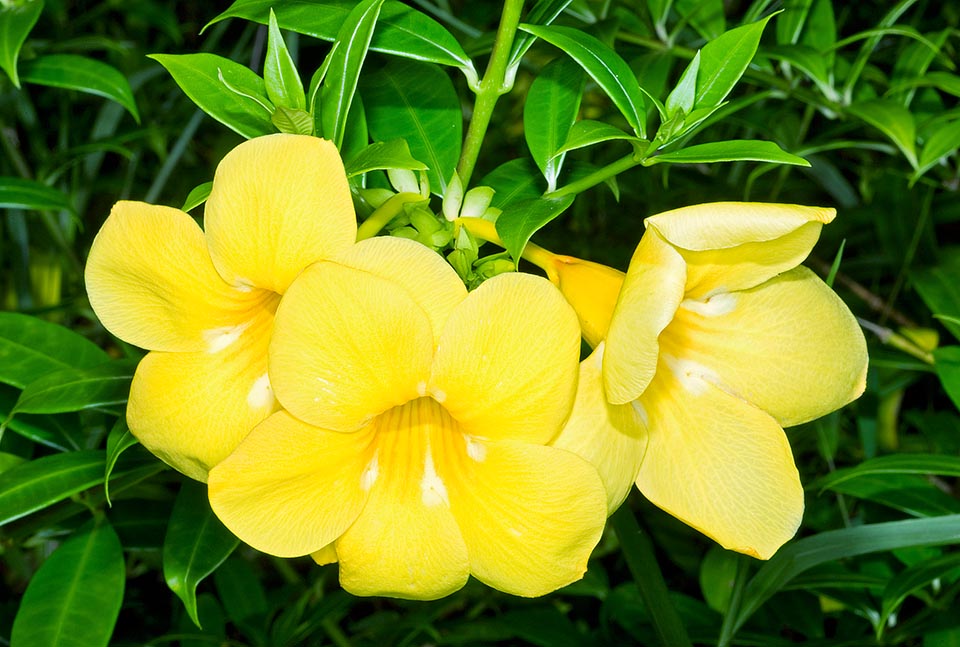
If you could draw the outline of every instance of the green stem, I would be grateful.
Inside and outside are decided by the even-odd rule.
[[[359,225],[357,233],[357,242],[377,235],[390,221],[401,213],[405,204],[424,201],[424,197],[418,193],[407,192],[397,194],[391,197],[372,213],[364,222]]]
[[[642,163],[642,160],[632,153],[595,171],[584,177],[572,182],[544,195],[545,198],[556,198],[571,194],[578,194]]]
[[[490,60],[479,87],[472,117],[469,124],[457,170],[464,187],[468,186],[496,104],[500,96],[507,93],[511,88],[505,83],[505,74],[523,6],[523,0],[505,0],[498,31],[493,46]]]
[[[667,647],[691,647],[692,644],[677,612],[670,599],[668,590],[655,556],[653,544],[646,532],[642,530],[628,505],[624,504],[610,518],[610,522],[619,540],[622,552],[647,608],[661,644]]]
[[[473,237],[505,248],[504,244],[497,233],[493,222],[481,218],[469,217],[460,217],[455,222],[460,226],[464,227]],[[529,241],[523,250],[522,257],[546,272],[551,281],[556,282],[555,259],[557,255]]]
[[[733,638],[735,622],[739,614],[745,588],[750,568],[750,560],[744,556],[739,555],[730,600],[726,610],[720,636],[717,643],[718,647],[726,647]]]

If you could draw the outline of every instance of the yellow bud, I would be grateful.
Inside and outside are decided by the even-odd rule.
[[[552,266],[548,271],[548,275],[574,309],[579,319],[583,338],[593,347],[597,346],[606,336],[624,277],[624,273],[608,266],[568,256],[557,255],[552,258]]]

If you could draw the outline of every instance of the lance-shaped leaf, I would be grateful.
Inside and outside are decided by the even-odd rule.
[[[68,368],[91,368],[109,360],[109,356],[91,341],[67,328],[19,313],[1,312],[0,317],[0,381],[21,388],[50,372]]]
[[[562,50],[572,58],[591,76],[610,98],[624,116],[628,123],[640,137],[645,137],[645,112],[643,95],[630,67],[615,51],[594,37],[578,29],[556,26],[538,26],[525,24],[520,26],[521,30],[530,33]]]
[[[0,208],[7,208],[33,210],[74,210],[68,195],[57,189],[34,180],[11,177],[0,177]]]
[[[41,85],[75,90],[111,99],[125,107],[139,124],[139,113],[128,81],[119,70],[101,61],[70,54],[52,54],[39,57],[25,64],[20,75],[23,81]]]
[[[506,249],[514,259],[519,260],[526,245],[532,235],[562,213],[573,203],[575,196],[569,195],[556,198],[538,198],[513,202],[508,205],[497,219],[496,226],[497,231]]]
[[[71,415],[58,416],[52,415],[20,415],[16,417],[9,417],[19,396],[20,391],[11,387],[0,386],[0,421],[6,421],[6,430],[14,432],[30,441],[58,451],[66,451],[77,450],[81,448],[74,436],[75,431],[81,427],[80,423]]]
[[[919,166],[915,151],[916,137],[916,128],[913,116],[908,109],[899,104],[889,100],[881,99],[874,99],[867,101],[851,104],[847,108],[848,113],[875,127],[886,135],[900,150],[915,170]]]
[[[440,68],[431,64],[394,58],[381,68],[363,75],[360,82],[371,138],[378,141],[401,139],[406,141],[413,157],[427,165],[427,174],[432,192],[443,194],[448,180],[452,175],[460,156],[462,137],[462,115],[459,98],[448,75]]]
[[[960,346],[946,346],[934,350],[935,363],[934,367],[944,389],[959,411],[960,409]]]
[[[49,506],[88,488],[95,486],[103,482],[104,475],[105,453],[101,450],[86,450],[44,456],[5,471],[0,476],[0,526]]]
[[[110,476],[121,454],[129,448],[138,444],[137,440],[130,431],[124,418],[120,416],[112,427],[107,439],[107,453],[104,471],[104,494],[108,505],[111,503],[109,491]]]
[[[185,200],[181,210],[187,212],[204,203],[209,196],[212,189],[213,181],[208,181],[197,186],[192,189]]]
[[[939,319],[944,326],[956,339],[960,340],[960,285],[955,278],[960,275],[960,255],[947,255],[942,261],[933,267],[919,270],[911,273],[911,278],[913,285],[932,314]]]
[[[525,17],[524,22],[529,25],[550,25],[573,0],[538,0]],[[518,32],[514,39],[508,63],[508,76],[514,75],[522,58],[536,40],[536,38],[532,33]]]
[[[960,118],[951,122],[939,125],[930,131],[921,152],[919,166],[913,178],[918,178],[935,165],[945,156],[954,153],[960,146]]]
[[[902,474],[918,474],[960,477],[960,457],[941,455],[913,454],[894,454],[870,459],[854,467],[838,469],[810,485],[810,489],[832,489],[837,485],[844,482],[867,476]]]
[[[419,170],[426,170],[428,166],[413,158],[406,142],[400,138],[385,142],[377,142],[365,147],[351,158],[345,162],[345,169],[348,177],[350,177],[375,170],[396,169]]]
[[[264,75],[265,87],[268,97],[275,106],[302,110],[306,110],[306,101],[303,85],[292,58],[287,48],[277,23],[275,15],[271,8],[269,15],[267,52],[264,64]]]
[[[646,159],[644,164],[648,166],[660,163],[706,163],[744,161],[756,161],[803,166],[811,166],[804,158],[783,151],[775,142],[750,140],[730,140],[696,145],[671,152],[657,155]]]
[[[116,360],[90,368],[68,368],[49,373],[25,386],[13,410],[14,413],[59,413],[107,407],[122,404],[126,402],[136,365],[136,361],[124,360]]]
[[[377,21],[384,0],[366,0],[357,5],[348,15],[340,29],[337,39],[338,47],[332,55],[321,89],[321,129],[323,136],[334,142],[339,149],[342,145],[347,119],[356,89],[360,73]]]
[[[163,571],[165,580],[169,587],[182,601],[193,622],[199,627],[196,597],[196,586],[217,568],[235,549],[240,542],[215,516],[207,500],[205,485],[191,481],[185,481],[178,495],[170,519],[163,547]]]
[[[480,182],[480,186],[488,186],[494,189],[495,193],[491,202],[491,206],[502,209],[508,205],[518,201],[538,198],[544,191],[543,178],[536,167],[529,158],[518,158],[502,164],[486,175]]]
[[[223,57],[206,53],[180,55],[156,54],[149,56],[164,66],[187,96],[204,112],[244,137],[251,138],[277,132],[271,121],[273,109],[266,94],[265,84],[262,78],[248,68]]]
[[[122,604],[125,581],[125,566],[122,547],[116,533],[106,520],[101,519],[80,529],[47,558],[32,578],[25,592],[13,624],[10,644],[35,647],[107,647]]]
[[[635,146],[641,146],[647,144],[646,140],[640,139],[604,122],[589,120],[580,120],[573,125],[564,143],[556,152],[560,153],[610,141],[623,140]]]
[[[956,575],[960,573],[960,553],[950,553],[912,565],[891,579],[882,594],[881,614],[876,626],[881,629],[896,623],[887,623],[908,596],[938,580],[949,581],[955,581]]]
[[[706,107],[718,105],[723,101],[742,76],[755,54],[763,31],[770,17],[730,30],[705,45],[701,50],[700,64],[698,73],[695,103],[696,107]]]
[[[554,189],[564,161],[564,153],[556,154],[564,143],[576,119],[582,95],[582,75],[576,63],[568,58],[562,57],[550,62],[533,81],[528,91],[524,106],[524,134],[531,154],[547,181],[549,191]]]
[[[32,0],[20,4],[6,5],[0,10],[0,66],[7,74],[18,89],[20,84],[17,68],[17,61],[21,47],[38,19],[44,7],[44,0]]]

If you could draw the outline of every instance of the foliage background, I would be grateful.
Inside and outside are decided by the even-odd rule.
[[[841,214],[825,231],[809,264],[826,275],[864,323],[872,349],[868,393],[849,408],[788,432],[808,495],[804,524],[797,538],[767,565],[724,551],[632,493],[629,503],[653,544],[675,608],[696,644],[960,645],[960,510],[956,480],[960,472],[960,255],[956,254],[960,227],[960,78],[956,71],[960,5],[955,2],[659,2],[573,2],[556,22],[587,31],[617,49],[651,95],[664,100],[697,48],[735,26],[786,7],[767,24],[757,57],[723,107],[692,143],[766,139],[811,162],[809,168],[750,162],[639,166],[581,194],[569,210],[535,236],[542,245],[625,269],[647,215],[693,203],[744,199],[836,206]],[[657,644],[657,624],[611,529],[597,550],[585,580],[544,598],[524,601],[472,582],[460,593],[433,603],[354,598],[338,589],[335,567],[315,567],[310,560],[278,560],[237,545],[208,517],[203,491],[128,442],[122,427],[122,398],[105,391],[76,409],[41,406],[8,420],[0,442],[0,644],[10,644],[18,611],[25,626],[66,630],[53,644],[111,645],[304,645]],[[0,80],[0,306],[0,415],[7,416],[29,385],[22,376],[64,366],[31,363],[21,346],[61,347],[79,369],[89,369],[101,355],[35,322],[64,325],[121,359],[139,356],[100,328],[85,299],[81,267],[90,242],[115,200],[129,198],[180,207],[194,186],[210,179],[218,160],[243,138],[201,113],[150,54],[216,52],[261,72],[266,29],[236,18],[200,30],[218,11],[196,2],[47,1],[19,56],[20,88]],[[508,160],[529,159],[522,116],[529,88],[558,49],[539,42],[529,51],[512,90],[498,104],[479,159],[474,184]],[[495,2],[410,2],[448,27],[483,71],[500,8]],[[36,60],[63,53],[107,63],[129,82],[133,109],[45,75]],[[289,31],[283,33],[305,79],[320,64],[330,45]],[[580,115],[625,127],[615,105],[596,83],[587,82]],[[629,144],[615,142],[573,151],[570,166],[600,169],[629,153]],[[469,119],[473,98],[462,75],[447,68]],[[108,376],[122,383],[134,364],[118,360]],[[103,479],[106,456],[115,459],[108,504]],[[184,552],[198,548],[208,561],[178,562]],[[371,53],[364,69],[382,67],[389,57]],[[13,30],[5,17],[5,53]],[[40,401],[51,403],[58,394],[41,391]],[[105,533],[115,529],[123,554]]]

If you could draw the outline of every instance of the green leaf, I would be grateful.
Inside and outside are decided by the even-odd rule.
[[[34,180],[11,177],[0,177],[0,208],[7,208],[33,210],[65,210],[75,212],[68,195],[55,188]]]
[[[716,545],[709,549],[700,565],[699,582],[705,600],[710,608],[721,613],[726,612],[732,597],[739,561],[745,558],[733,552]]]
[[[538,198],[544,191],[542,176],[529,158],[518,158],[501,164],[482,179],[479,185],[493,188],[495,193],[491,202],[491,206],[502,209],[508,205],[518,201]]]
[[[240,542],[215,516],[207,500],[205,485],[187,480],[182,486],[173,508],[163,546],[163,571],[165,580],[170,589],[182,600],[187,611],[194,623],[199,627],[196,599],[196,586],[217,568],[235,549]]]
[[[678,115],[686,115],[692,111],[695,103],[696,85],[700,63],[700,52],[698,51],[683,72],[677,84],[667,97],[664,106],[667,118],[672,118]]]
[[[303,85],[293,60],[286,46],[276,20],[275,14],[271,8],[269,12],[267,53],[264,64],[264,73],[265,89],[268,97],[275,106],[303,110],[307,108]]]
[[[271,117],[271,121],[281,133],[286,133],[312,136],[315,132],[315,121],[311,114],[303,110],[287,108],[288,107],[282,106],[277,106]]]
[[[929,133],[920,154],[919,167],[913,177],[918,178],[935,165],[944,157],[956,152],[960,145],[960,119],[942,125]]]
[[[580,120],[573,125],[564,143],[558,150],[557,154],[601,143],[617,140],[624,140],[635,146],[646,144],[646,140],[640,139],[604,122],[589,120]]]
[[[360,82],[371,138],[377,141],[406,140],[413,157],[427,165],[427,175],[433,192],[442,195],[459,159],[462,141],[462,115],[459,97],[449,77],[442,69],[432,64],[395,58],[379,69],[364,74]]]
[[[916,129],[913,116],[908,109],[901,105],[892,101],[884,99],[875,99],[867,101],[855,103],[848,106],[847,110],[849,114],[860,119],[884,133],[900,150],[914,169],[918,169],[918,162],[915,151]]]
[[[47,507],[88,488],[103,483],[105,453],[101,450],[84,450],[44,456],[10,469],[0,474],[0,526]]]
[[[563,164],[564,153],[556,153],[564,143],[576,119],[580,104],[583,86],[582,75],[576,63],[568,58],[562,57],[552,61],[543,69],[530,86],[524,105],[523,119],[526,142],[531,154],[547,181],[548,191],[556,188],[556,183]]]
[[[895,454],[870,459],[854,467],[838,469],[810,485],[809,488],[822,490],[830,489],[843,482],[865,476],[900,474],[924,474],[960,477],[960,457],[932,454]],[[953,347],[959,352],[960,347]]]
[[[881,614],[876,626],[881,628],[887,626],[889,620],[908,596],[938,580],[953,581],[960,572],[960,553],[951,553],[915,564],[905,569],[889,582],[882,594]]]
[[[770,16],[762,20],[730,30],[705,45],[700,51],[701,61],[697,78],[697,86],[695,104],[698,108],[720,105],[739,80],[749,65],[757,49],[761,36]]]
[[[549,25],[558,17],[571,2],[571,0],[538,0],[523,20],[527,25]],[[531,33],[525,33],[520,31],[516,33],[509,58],[507,76],[514,76],[521,60],[537,38]]]
[[[777,44],[789,45],[796,44],[799,40],[814,0],[793,0],[784,4],[784,10],[778,17],[776,23],[776,40]]]
[[[91,341],[67,328],[19,313],[0,312],[0,382],[22,388],[46,374],[68,368],[91,368],[109,360],[109,356]]]
[[[918,475],[904,474],[887,474],[883,475],[865,475],[833,485],[831,489],[836,493],[873,502],[916,517],[932,517],[960,512],[960,502],[940,490],[926,478]]]
[[[46,559],[31,580],[25,592],[12,627],[11,645],[27,647],[107,647],[122,604],[125,581],[125,565],[122,547],[114,530],[104,519],[77,531]]]
[[[369,46],[371,50],[396,56],[461,68],[467,77],[476,76],[472,62],[456,39],[442,25],[423,13],[395,0],[387,0],[383,5],[375,32]],[[357,3],[352,0],[285,2],[279,3],[275,0],[237,0],[225,11],[210,21],[206,27],[230,17],[238,17],[264,24],[268,23],[269,11],[271,7],[276,11],[278,24],[282,28],[330,41],[335,40],[341,26]]]
[[[725,30],[725,13],[723,0],[675,0],[675,8],[680,15],[687,19],[702,37],[709,39],[719,36]]]
[[[58,413],[105,407],[122,404],[126,402],[137,361],[123,360],[115,360],[90,368],[68,368],[46,374],[42,377],[26,385],[13,410],[14,413]]]
[[[139,122],[139,113],[128,81],[119,70],[105,63],[85,57],[69,54],[49,54],[32,60],[22,66],[21,80],[35,84],[74,90],[100,96],[115,101],[121,105]]]
[[[960,411],[960,346],[955,345],[938,348],[934,351],[934,369],[945,391],[953,402],[955,407]]]
[[[181,209],[183,211],[188,212],[205,202],[209,196],[213,185],[213,181],[208,181],[197,186],[190,191]]]
[[[384,0],[364,0],[352,10],[340,28],[337,38],[338,47],[332,55],[320,92],[322,135],[334,142],[338,149],[342,147],[347,118],[357,86],[360,73],[377,21]]]
[[[396,169],[419,170],[426,170],[427,166],[412,157],[407,142],[399,138],[386,142],[377,142],[368,146],[361,150],[344,164],[347,176],[351,177],[375,170]]]
[[[198,53],[181,55],[155,54],[148,56],[164,66],[187,96],[188,96],[201,110],[247,139],[276,132],[271,120],[272,111],[263,79],[246,67],[230,60],[213,54]]]
[[[32,0],[20,4],[6,5],[0,11],[0,66],[7,74],[16,87],[21,88],[17,69],[17,61],[21,47],[38,19],[44,7],[44,0]]]
[[[575,196],[569,195],[558,198],[538,198],[515,201],[506,206],[496,222],[496,229],[506,249],[513,258],[519,260],[526,245],[532,235],[562,213],[573,203]]]
[[[628,123],[640,137],[645,137],[645,112],[643,95],[630,67],[615,51],[594,37],[580,30],[568,27],[524,25],[519,28],[557,47],[569,55],[591,76],[610,98],[626,119]]]
[[[773,142],[750,140],[731,140],[690,146],[676,151],[659,154],[646,159],[645,166],[661,163],[706,163],[744,161],[756,161],[803,166],[811,166],[808,162],[802,158],[786,152]]]
[[[230,620],[237,623],[265,616],[269,609],[263,585],[259,577],[248,562],[235,555],[223,562],[213,575],[218,595]]]
[[[960,255],[952,254],[945,257],[943,261],[934,267],[915,271],[911,275],[913,285],[934,317],[939,317],[942,324],[956,339],[960,339],[960,324],[955,321],[960,318],[960,285],[955,278],[960,275]]]
[[[789,543],[783,547],[767,562],[759,570],[746,586],[739,611],[729,624],[725,621],[724,634],[732,636],[761,605],[797,575],[817,565],[844,558],[914,546],[935,546],[960,542],[960,513],[935,518],[915,519],[867,525],[825,532]]]
[[[802,72],[817,85],[818,89],[829,99],[838,100],[839,94],[832,85],[827,66],[827,61],[822,53],[806,45],[783,45],[783,46],[764,48],[761,55],[786,62]]]
[[[110,477],[118,459],[123,452],[129,448],[138,444],[138,440],[133,436],[128,427],[124,417],[119,417],[107,437],[107,453],[106,462],[104,470],[104,487],[106,500],[109,506],[111,503],[109,489]]]

